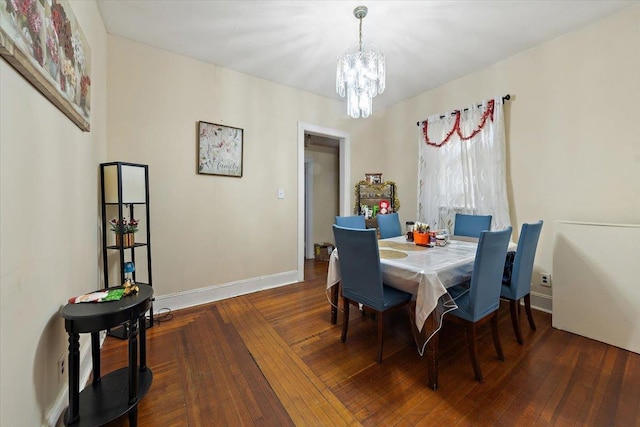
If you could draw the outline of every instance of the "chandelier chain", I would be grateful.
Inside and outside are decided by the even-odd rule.
[[[361,16],[359,19],[359,51],[362,52],[362,22],[363,18]]]

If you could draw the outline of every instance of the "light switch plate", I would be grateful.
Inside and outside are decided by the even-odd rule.
[[[280,188],[279,188],[277,193],[278,197],[278,199],[284,199],[285,195],[284,189]]]

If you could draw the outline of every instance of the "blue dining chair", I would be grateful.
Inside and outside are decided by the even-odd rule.
[[[367,229],[364,215],[354,215],[352,216],[335,216],[335,224],[342,227],[360,229]],[[339,292],[339,284],[333,288],[331,293],[332,297],[332,301],[337,301],[338,296]],[[332,306],[331,317],[331,321],[334,325],[337,321],[337,309]]]
[[[342,343],[346,341],[349,319],[349,308],[351,304],[357,305],[361,303],[367,311],[374,313],[377,320],[377,364],[382,363],[384,315],[400,308],[410,302],[412,295],[388,286],[383,283],[378,244],[377,233],[375,229],[360,230],[332,225],[337,248],[340,267],[344,317],[341,338]]]
[[[380,214],[376,216],[380,238],[382,239],[400,236],[403,235],[399,218],[398,213],[392,213],[390,214]]]
[[[356,215],[352,216],[335,216],[335,224],[342,227],[360,229],[366,229],[365,218],[363,215]]]
[[[456,299],[457,308],[448,313],[452,319],[466,325],[466,333],[470,357],[476,379],[481,383],[483,379],[477,355],[477,327],[490,320],[494,344],[499,359],[504,360],[498,332],[497,314],[500,302],[500,291],[504,266],[504,262],[507,251],[512,228],[508,228],[498,231],[483,231],[480,235],[468,291]]]
[[[455,218],[453,234],[459,236],[475,237],[478,238],[483,230],[490,230],[491,227],[492,215],[469,215],[456,213]]]
[[[520,300],[524,297],[524,303],[529,324],[532,330],[537,330],[532,316],[530,299],[531,281],[534,260],[543,222],[541,219],[538,223],[528,224],[526,223],[522,225],[517,248],[513,262],[510,280],[502,280],[501,297],[508,300],[510,304],[510,311],[512,324],[518,343],[523,344],[524,342],[519,324],[519,312]]]

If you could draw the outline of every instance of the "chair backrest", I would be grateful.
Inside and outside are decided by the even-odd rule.
[[[475,237],[479,237],[481,232],[487,230],[491,229],[492,215],[469,215],[456,213],[455,218],[453,234],[460,236]]]
[[[538,242],[542,227],[543,221],[541,220],[536,223],[530,224],[524,223],[522,226],[517,249],[514,260],[510,285],[511,289],[515,294],[515,299],[519,299],[530,292],[532,271]]]
[[[372,307],[381,307],[383,303],[383,285],[376,229],[367,229],[363,230],[343,227],[332,225],[339,259],[342,291],[345,297]]]
[[[389,214],[380,214],[376,216],[378,227],[380,234],[380,238],[382,239],[400,236],[403,235],[398,213],[393,213]]]
[[[363,215],[356,215],[352,216],[335,216],[335,224],[341,227],[361,229],[366,229],[365,219]]]
[[[500,295],[505,258],[507,251],[512,231],[511,226],[505,229],[498,231],[485,231],[481,232],[478,244],[470,285],[469,295],[470,307],[469,311],[475,321],[498,309],[499,305]]]

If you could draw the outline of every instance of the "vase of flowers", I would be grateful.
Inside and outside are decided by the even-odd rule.
[[[138,220],[132,218],[129,222],[128,225],[127,234],[129,237],[129,246],[133,246],[135,243],[135,234],[138,230],[138,224],[139,224]]]
[[[138,226],[139,224],[138,220],[131,218],[133,219],[127,220],[125,217],[121,220],[115,218],[110,221],[111,230],[115,233],[116,246],[130,247],[135,245],[135,234],[138,230]]]

